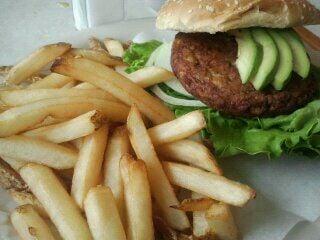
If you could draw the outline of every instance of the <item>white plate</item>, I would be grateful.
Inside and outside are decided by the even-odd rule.
[[[320,215],[320,173],[319,175],[320,164],[320,160],[312,160],[302,157],[286,157],[276,160],[269,160],[263,157],[256,157],[242,156],[220,161],[226,176],[250,185],[257,190],[257,199],[253,201],[247,206],[242,209],[235,209],[236,220],[245,240],[283,240],[287,234],[298,222],[305,221],[315,221]],[[31,46],[15,50],[10,56],[6,56],[6,60],[5,64],[12,64],[41,45],[59,41],[69,42],[77,46],[85,46],[87,42],[88,37],[93,36],[102,38],[107,36],[124,40],[130,40],[138,33],[143,32],[144,38],[158,38],[159,40],[172,38],[172,33],[155,31],[154,20],[138,20],[118,23],[94,29],[90,29],[70,35],[62,33],[50,38],[36,42]],[[311,239],[318,240],[320,234],[316,225],[308,225],[308,229],[307,233],[297,233],[297,231],[303,232],[308,222],[305,222],[297,227],[286,240],[293,240],[295,236],[304,236],[304,239]],[[5,195],[0,190],[0,210],[8,210],[8,207],[2,206],[7,200]],[[0,226],[3,222],[0,213]],[[0,227],[0,240],[2,232]]]

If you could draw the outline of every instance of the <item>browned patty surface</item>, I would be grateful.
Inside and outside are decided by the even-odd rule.
[[[307,79],[301,79],[297,74],[293,73],[292,78],[286,87],[281,91],[277,91],[271,86],[262,91],[256,91],[251,83],[242,84],[239,73],[235,65],[237,54],[237,44],[234,38],[226,33],[219,33],[214,35],[206,33],[178,33],[173,44],[171,64],[175,74],[188,92],[212,108],[233,116],[251,117],[264,116],[273,116],[290,113],[311,101],[314,97],[317,87],[317,82],[311,76]]]

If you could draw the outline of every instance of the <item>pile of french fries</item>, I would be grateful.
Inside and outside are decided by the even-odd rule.
[[[63,239],[69,240],[106,239],[114,240],[187,239],[211,239],[232,240],[238,239],[238,232],[229,205],[241,207],[255,196],[255,191],[246,185],[225,178],[210,150],[201,143],[189,139],[207,125],[201,111],[195,111],[175,119],[171,111],[159,100],[147,92],[145,88],[172,78],[173,74],[165,69],[154,67],[147,67],[130,74],[123,72],[126,66],[122,59],[125,47],[121,42],[108,38],[104,40],[104,45],[93,37],[89,42],[90,49],[76,49],[66,42],[44,46],[13,67],[0,67],[6,83],[0,90],[1,111],[0,116],[0,156],[3,161],[0,165],[1,175],[0,180],[18,206],[11,214],[11,221],[21,239],[36,239],[40,240]],[[44,75],[41,71],[51,65],[51,73]]]

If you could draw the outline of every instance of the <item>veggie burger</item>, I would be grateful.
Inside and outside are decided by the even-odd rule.
[[[125,53],[124,59],[130,66],[125,70],[129,73],[145,66],[157,66],[165,68],[173,72],[176,78],[151,87],[150,91],[162,100],[179,116],[196,109],[201,109],[206,116],[207,127],[202,133],[202,137],[212,143],[217,155],[224,157],[245,153],[252,155],[262,153],[266,154],[270,157],[278,157],[284,153],[300,153],[311,156],[320,155],[320,128],[319,69],[311,63],[306,48],[293,27],[311,24],[320,24],[320,11],[305,0],[168,0],[159,12],[156,25],[160,29],[178,31],[173,42],[160,42],[156,40],[139,44],[134,42]]]

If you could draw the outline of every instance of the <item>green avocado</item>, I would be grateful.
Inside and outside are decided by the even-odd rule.
[[[290,80],[293,68],[293,54],[289,44],[287,43],[286,39],[281,36],[277,31],[272,29],[268,29],[268,32],[271,36],[276,44],[277,47],[279,52],[279,61],[274,77],[272,84],[276,90],[282,90],[288,81]]]
[[[251,82],[256,90],[261,90],[271,82],[273,81],[274,73],[277,66],[279,53],[276,45],[272,38],[265,29],[259,28],[251,29],[251,33],[255,42],[262,46],[263,55],[262,56],[262,60],[260,65],[256,73],[251,80]]]
[[[290,46],[293,54],[293,69],[297,74],[303,78],[305,78],[309,76],[311,66],[310,61],[308,56],[304,45],[297,34],[291,29],[287,29],[280,31],[281,36],[283,36],[286,40]]]
[[[250,30],[246,29],[244,29],[235,32],[236,39],[238,46],[238,57],[236,61],[236,65],[238,69],[242,83],[244,84],[248,82],[261,62],[261,53],[259,53],[261,49],[255,42],[251,34]]]

